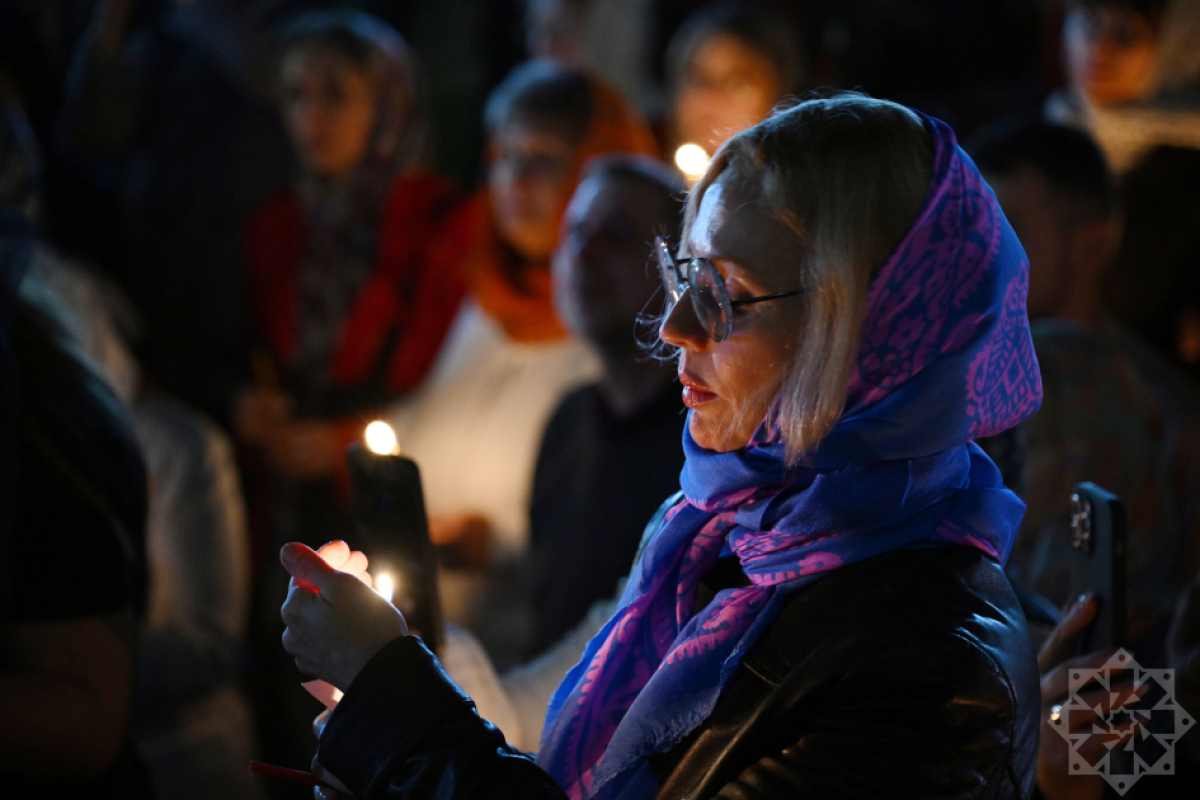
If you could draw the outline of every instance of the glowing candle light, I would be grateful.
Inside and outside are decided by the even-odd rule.
[[[378,455],[399,455],[400,451],[396,435],[392,427],[387,423],[377,419],[368,424],[364,431],[364,442],[369,450]]]
[[[374,583],[374,589],[383,599],[390,603],[393,598],[394,590],[393,581],[390,575],[384,573],[376,577]]]
[[[676,151],[674,159],[677,166],[688,179],[689,183],[695,181],[706,171],[710,158],[705,149],[695,143],[687,143],[680,146]]]

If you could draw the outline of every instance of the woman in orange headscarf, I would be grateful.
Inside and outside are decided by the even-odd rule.
[[[654,153],[651,130],[613,90],[581,72],[542,60],[519,66],[495,91],[487,104],[488,184],[456,210],[433,246],[434,269],[455,270],[470,289],[429,379],[413,398],[403,401],[392,417],[404,452],[420,462],[434,541],[460,544],[475,562],[490,561],[494,569],[521,559],[525,548],[534,462],[545,423],[565,393],[598,375],[599,364],[584,344],[568,336],[553,310],[549,261],[558,240],[561,219],[587,159],[608,152]],[[481,602],[479,576],[452,572],[442,585],[447,618],[472,621],[488,646],[503,641],[519,648],[515,636],[487,636],[489,625],[472,612],[470,605],[499,609],[499,603]]]
[[[518,343],[554,339],[566,335],[554,313],[550,298],[549,258],[558,240],[560,221],[586,162],[599,154],[621,152],[658,155],[652,133],[634,110],[611,88],[596,79],[549,61],[532,61],[515,69],[490,97],[485,115],[488,134],[488,184],[460,208],[441,238],[442,258],[461,269],[476,302]]]

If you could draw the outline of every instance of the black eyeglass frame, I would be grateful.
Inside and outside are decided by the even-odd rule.
[[[710,339],[715,342],[722,342],[733,334],[733,309],[803,294],[808,290],[801,289],[753,297],[735,301],[730,299],[724,280],[711,262],[704,258],[692,258],[676,260],[671,254],[665,237],[656,237],[654,245],[655,256],[669,301],[668,314],[687,292],[691,292],[693,309]]]

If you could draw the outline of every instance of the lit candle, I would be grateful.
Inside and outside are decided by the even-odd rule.
[[[684,174],[689,185],[693,184],[696,180],[703,175],[707,168],[710,160],[708,153],[699,145],[692,143],[685,143],[676,150],[674,159],[676,165]]]
[[[356,522],[366,551],[374,563],[388,565],[387,575],[381,572],[375,580],[377,592],[391,601],[394,589],[402,589],[410,611],[405,614],[409,627],[419,633],[429,647],[436,651],[442,640],[442,621],[436,583],[437,566],[434,550],[430,541],[419,470],[415,462],[401,455],[395,433],[385,421],[373,421],[364,430],[365,447],[357,443],[350,445],[347,453]]]
[[[399,445],[394,431],[390,425],[385,422],[377,420],[367,425],[364,431],[364,442],[370,451],[378,455],[399,455]]]
[[[394,589],[392,579],[387,573],[382,573],[374,580],[374,586],[376,593],[389,603],[393,601]]]

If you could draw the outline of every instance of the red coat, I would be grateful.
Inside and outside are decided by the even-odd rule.
[[[459,272],[438,267],[426,256],[435,234],[453,201],[450,183],[431,174],[400,177],[393,186],[382,215],[375,269],[361,290],[345,324],[329,370],[336,385],[351,387],[368,382],[393,329],[398,333],[383,375],[387,389],[399,395],[418,385],[432,365],[466,290]],[[308,243],[306,221],[296,192],[289,190],[272,198],[251,219],[246,230],[245,251],[253,319],[259,336],[284,372],[292,365],[298,336],[299,274]]]

